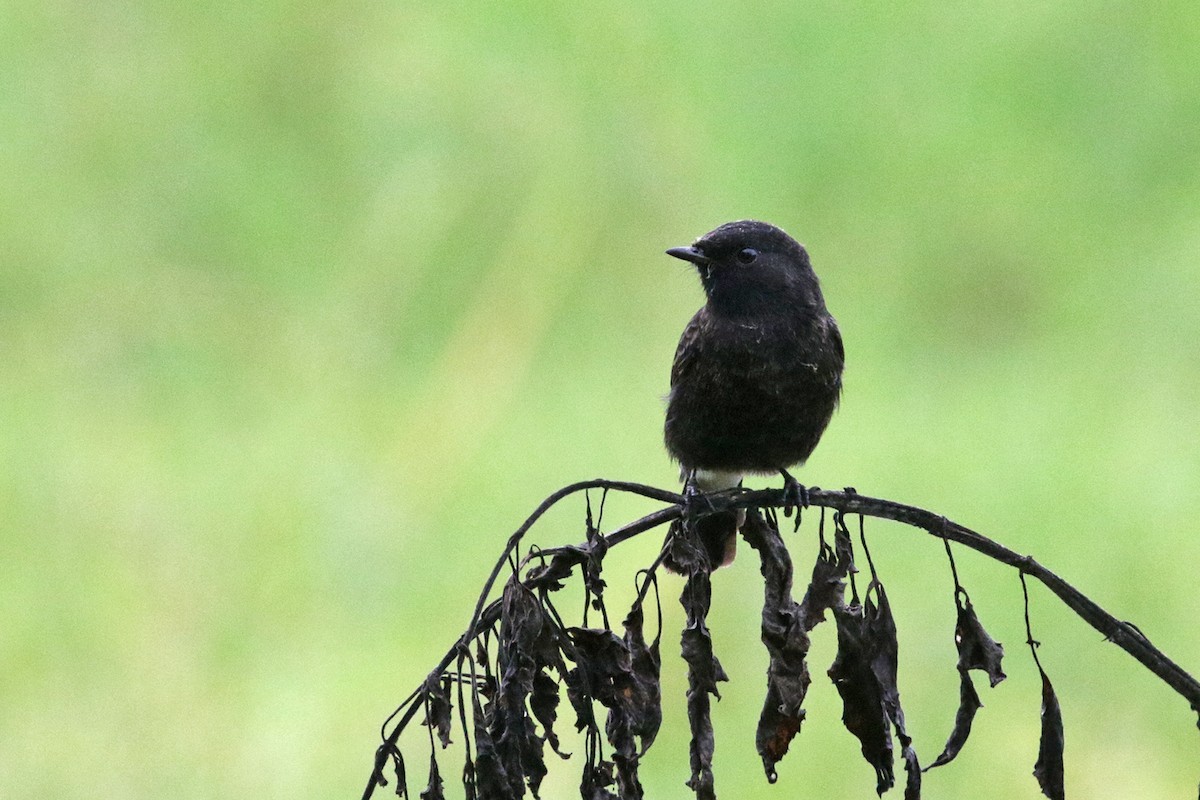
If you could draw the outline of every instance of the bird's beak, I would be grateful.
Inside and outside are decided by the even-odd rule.
[[[665,250],[668,255],[687,261],[699,266],[708,264],[711,260],[702,251],[697,248],[690,246],[685,247],[678,247]]]

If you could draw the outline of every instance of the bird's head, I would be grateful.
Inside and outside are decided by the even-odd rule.
[[[667,254],[691,263],[697,268],[711,307],[718,312],[737,315],[763,313],[780,306],[823,305],[818,283],[805,248],[779,228],[764,222],[745,220],[725,224],[702,236],[689,246],[668,249]]]

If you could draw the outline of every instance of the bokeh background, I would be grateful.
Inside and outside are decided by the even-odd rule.
[[[672,487],[675,477],[661,444],[662,399],[677,335],[702,298],[694,273],[661,253],[733,218],[778,222],[809,246],[849,355],[844,405],[800,479],[925,506],[1033,555],[1144,632],[1193,673],[1199,671],[1200,301],[1200,6],[1190,2],[804,4],[784,3],[322,3],[16,2],[0,10],[0,773],[0,797],[357,797],[370,769],[379,723],[453,641],[504,538],[554,488],[596,475]],[[1164,685],[1035,587],[1034,630],[1065,710],[1067,791],[1075,797],[1194,798],[1200,767],[1195,715]],[[716,786],[722,797],[873,797],[873,776],[839,722],[840,703],[823,673],[835,650],[830,626],[815,631],[808,722],[770,788],[752,749],[766,661],[758,640],[759,575],[750,557],[716,576],[713,634],[731,680],[717,706]],[[986,626],[1007,645],[1009,681],[986,693],[973,738],[956,763],[926,776],[926,798],[1035,798],[1039,688],[1024,641],[1017,575],[963,551],[958,566]],[[942,748],[957,702],[951,585],[940,543],[899,526],[871,522],[867,530],[901,625],[901,698],[926,763]],[[686,745],[676,579],[664,580],[666,726],[643,771],[650,797],[685,797]],[[610,554],[614,604],[657,550],[653,533]],[[546,546],[582,539],[582,500],[551,516],[531,537]],[[579,766],[562,764],[542,796],[571,797]],[[610,497],[607,529],[654,506]],[[409,741],[413,791],[424,785],[423,731]],[[803,572],[814,553],[812,526],[789,538]]]

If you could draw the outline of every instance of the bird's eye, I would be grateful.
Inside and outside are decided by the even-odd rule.
[[[749,264],[755,261],[759,255],[758,251],[752,248],[746,248],[739,251],[736,255],[736,259],[743,264]]]

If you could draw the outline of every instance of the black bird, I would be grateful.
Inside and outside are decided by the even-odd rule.
[[[684,329],[673,363],[664,437],[669,454],[680,464],[686,494],[735,488],[746,473],[782,473],[789,491],[800,491],[786,469],[804,463],[816,446],[838,404],[845,353],[837,324],[827,309],[806,249],[778,227],[763,222],[749,220],[726,223],[696,240],[691,246],[668,249],[666,253],[695,265],[708,299]],[[745,513],[724,512],[698,518],[698,530],[713,567],[732,561],[737,532]]]

